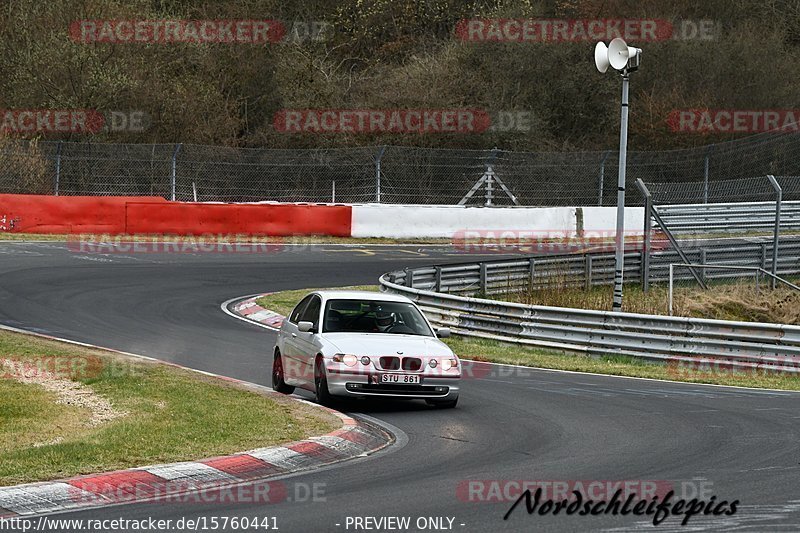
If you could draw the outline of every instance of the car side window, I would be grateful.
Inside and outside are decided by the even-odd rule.
[[[302,312],[305,308],[308,303],[314,295],[308,295],[296,306],[292,312],[289,317],[289,322],[296,324],[300,321],[300,317]]]
[[[306,321],[314,323],[314,329],[317,330],[318,328],[319,317],[321,306],[321,300],[319,296],[314,295],[308,305],[303,312],[300,321]]]

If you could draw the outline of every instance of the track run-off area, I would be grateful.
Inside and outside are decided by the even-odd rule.
[[[289,498],[280,503],[171,501],[133,504],[65,513],[62,518],[274,517],[281,532],[355,531],[352,517],[410,517],[413,531],[419,517],[442,517],[441,526],[464,532],[502,531],[653,530],[652,518],[645,516],[527,515],[522,504],[504,521],[513,500],[487,501],[515,481],[585,483],[593,481],[654,482],[694,496],[741,502],[734,516],[694,515],[688,527],[716,530],[792,530],[800,523],[800,393],[755,390],[498,366],[496,372],[464,381],[458,409],[433,410],[421,402],[347,402],[340,407],[350,414],[372,417],[396,433],[397,443],[384,453],[293,477],[286,482],[317,484],[317,498]],[[464,255],[437,245],[312,245],[285,247],[271,254],[79,253],[58,242],[0,242],[0,324],[151,357],[268,386],[275,333],[226,315],[219,306],[234,297],[274,291],[377,283],[379,275],[402,267],[465,261]],[[656,526],[658,531],[685,530],[675,516]]]

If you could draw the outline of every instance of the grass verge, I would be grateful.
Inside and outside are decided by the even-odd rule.
[[[800,390],[800,376],[755,372],[732,371],[724,368],[698,368],[651,363],[631,357],[612,355],[596,358],[484,339],[455,336],[444,340],[459,357],[466,359],[550,369],[697,383],[791,390]],[[256,302],[263,307],[287,315],[302,297],[314,289],[304,289],[278,292],[261,297]],[[377,291],[378,286],[353,286],[345,289]]]
[[[12,332],[0,331],[0,485],[10,485],[134,467],[157,463],[199,459],[283,443],[329,432],[341,424],[336,417],[312,407],[289,400],[274,400],[226,381],[160,364]],[[112,408],[117,416],[98,423],[92,423],[92,412],[98,405]],[[78,395],[62,395],[72,386],[81,388]],[[83,401],[87,396],[98,401],[94,406]]]

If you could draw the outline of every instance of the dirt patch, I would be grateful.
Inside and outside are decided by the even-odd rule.
[[[8,370],[11,378],[21,383],[37,385],[54,394],[57,398],[56,403],[87,409],[91,414],[86,423],[91,427],[95,427],[110,421],[127,415],[126,412],[115,409],[111,402],[97,393],[91,388],[81,383],[61,378],[50,372],[40,369],[35,372],[27,373],[20,373],[14,371],[18,362],[5,358],[0,358],[0,367]],[[51,444],[53,443],[40,443],[40,445]]]

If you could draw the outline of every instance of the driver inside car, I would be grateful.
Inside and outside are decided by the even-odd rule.
[[[386,332],[394,325],[395,321],[394,313],[390,313],[385,311],[380,310],[375,313],[375,332]]]

